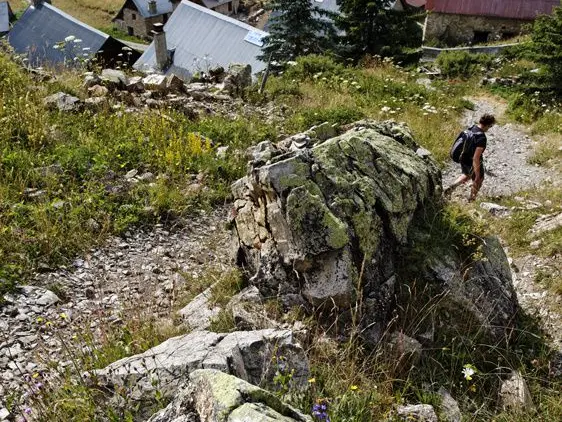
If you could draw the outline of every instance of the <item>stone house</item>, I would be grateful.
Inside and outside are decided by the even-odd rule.
[[[152,33],[153,25],[157,23],[165,24],[181,0],[126,0],[124,4],[112,21],[117,28],[130,35],[136,36],[140,38],[148,39],[152,39]]]
[[[427,14],[424,27],[424,43],[438,43],[449,45],[473,44],[510,38],[519,34],[524,30],[524,26],[532,21],[541,14],[551,14],[554,7],[560,6],[560,0],[478,0],[466,1],[444,0],[427,0],[426,5]]]
[[[141,38],[150,39],[152,38],[153,25],[158,23],[165,24],[181,0],[126,0],[124,4],[112,21],[117,28],[127,33]],[[192,0],[193,2],[209,9],[225,15],[237,14],[240,0]]]

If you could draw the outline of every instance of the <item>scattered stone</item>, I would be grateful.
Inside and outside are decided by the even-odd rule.
[[[509,214],[509,208],[494,203],[486,202],[482,202],[480,205],[481,208],[489,212],[494,215],[499,216],[505,216]]]
[[[53,109],[57,109],[60,111],[66,112],[79,111],[81,107],[81,102],[79,98],[70,95],[62,92],[57,93],[49,96],[44,99],[44,103],[48,108]]]
[[[42,296],[36,301],[37,304],[43,306],[50,306],[55,304],[60,301],[59,297],[54,293],[52,291],[46,290]]]
[[[124,72],[119,70],[111,69],[102,69],[101,79],[104,85],[111,89],[124,89],[128,83],[128,79]]]
[[[147,89],[159,91],[164,91],[166,88],[166,76],[159,74],[150,74],[142,79],[142,82]]]
[[[145,88],[143,81],[143,78],[139,76],[134,76],[136,77],[131,77],[125,87],[128,92],[136,93],[140,93],[144,92]]]
[[[405,421],[412,422],[410,421],[431,422],[438,422],[438,419],[433,407],[431,405],[423,404],[413,405],[397,406],[396,413],[398,417]]]
[[[239,95],[243,93],[245,89],[251,85],[252,81],[252,72],[250,64],[240,64],[232,63],[229,67],[228,71],[223,83],[225,91],[232,95]]]
[[[100,85],[95,85],[89,88],[88,87],[88,92],[91,97],[104,97],[108,95],[109,91],[107,87]]]
[[[6,420],[10,416],[10,412],[5,408],[0,408],[0,421],[2,421]]]
[[[190,329],[197,330],[204,330],[210,327],[212,319],[220,313],[221,308],[215,305],[210,303],[213,288],[212,286],[203,292],[195,297],[188,305],[181,309],[178,313],[183,319]]]
[[[89,88],[94,86],[96,85],[100,85],[102,82],[101,78],[97,75],[93,74],[92,72],[88,72],[85,77],[84,80],[83,85],[85,88]]]
[[[445,388],[441,387],[438,391],[438,393],[441,398],[440,412],[443,422],[461,422],[462,418],[462,414],[460,410],[459,406],[457,402],[450,394]]]
[[[553,214],[540,216],[536,221],[532,228],[529,231],[530,233],[535,235],[550,231],[556,230],[557,228],[562,227],[562,213],[557,214]]]
[[[501,407],[505,410],[522,410],[526,411],[530,410],[534,407],[531,395],[525,380],[520,372],[513,370],[509,378],[503,382],[500,388],[500,399]]]
[[[539,249],[542,244],[542,240],[539,239],[539,240],[532,241],[529,246],[530,246],[531,249]]]

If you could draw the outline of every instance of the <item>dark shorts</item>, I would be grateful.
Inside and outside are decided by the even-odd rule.
[[[471,176],[472,180],[476,179],[475,178],[475,175],[473,169],[472,163],[470,164],[461,163],[461,170],[464,175]],[[480,175],[482,180],[484,179],[485,175],[485,169],[484,164],[485,163],[481,162],[480,169]]]

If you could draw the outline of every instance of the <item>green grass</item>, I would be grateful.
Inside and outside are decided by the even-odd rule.
[[[5,56],[0,55],[0,277],[0,294],[27,280],[39,265],[55,266],[129,227],[183,219],[193,211],[228,199],[230,183],[246,172],[245,147],[263,140],[275,140],[279,133],[292,134],[324,121],[344,124],[362,118],[402,120],[409,124],[421,145],[431,150],[440,162],[447,160],[450,144],[459,129],[459,116],[472,105],[461,97],[473,94],[478,79],[435,81],[431,91],[415,82],[419,75],[383,61],[364,68],[347,68],[326,58],[310,57],[280,76],[270,78],[264,97],[252,91],[247,96],[257,104],[271,100],[286,107],[286,120],[277,125],[248,114],[243,120],[214,117],[193,121],[171,109],[132,114],[108,108],[96,113],[63,114],[46,110],[42,105],[43,97],[60,89],[85,97],[78,74],[64,74],[56,83],[42,84],[30,78]],[[304,320],[310,330],[306,340],[312,371],[309,391],[303,395],[282,387],[283,396],[307,413],[319,399],[328,402],[333,422],[378,420],[387,417],[393,405],[406,402],[440,404],[435,391],[441,384],[451,390],[469,421],[477,409],[482,420],[558,420],[561,414],[560,381],[548,376],[549,352],[535,323],[521,314],[517,332],[504,344],[493,344],[471,333],[479,331],[467,318],[464,332],[450,332],[436,339],[415,366],[397,364],[382,349],[367,349],[354,334],[348,339],[338,326],[326,327],[303,315],[298,308],[284,315],[278,303],[271,299],[266,306],[271,315],[290,324],[295,319]],[[559,204],[562,198],[558,187],[520,193],[528,199],[543,203],[540,209],[514,211],[511,218],[475,218],[478,207],[450,205],[442,209],[424,209],[420,216],[420,229],[413,234],[401,284],[408,306],[396,315],[393,327],[415,338],[440,310],[438,299],[418,275],[429,255],[453,247],[470,259],[478,258],[478,238],[488,233],[498,233],[509,246],[513,257],[528,253],[532,237],[527,233],[538,215],[554,211],[545,201]],[[85,384],[77,374],[151,347],[177,331],[172,328],[159,331],[153,321],[127,316],[123,327],[107,328],[101,341],[90,337],[65,340],[92,346],[84,355],[79,347],[70,347],[69,359],[75,363],[29,404],[46,420],[133,420],[135,405],[126,401],[127,385],[117,391],[129,406],[127,411],[107,405],[105,391]],[[529,381],[539,413],[531,416],[497,412],[494,393],[502,367],[521,369]],[[238,271],[223,273],[211,270],[198,280],[187,276],[186,288],[178,303],[184,304],[213,283],[212,300],[223,304],[244,285]],[[558,160],[549,143],[559,119],[543,112],[532,129],[547,136],[533,160],[540,165]],[[543,236],[540,248],[532,252],[551,258],[561,253],[561,230]],[[156,175],[154,182],[127,185],[122,178],[131,168]],[[193,174],[206,173],[206,192],[195,196],[185,192]],[[544,271],[536,280],[559,294],[560,288],[556,272]],[[224,312],[212,323],[215,330],[226,331],[234,328],[230,313]],[[460,371],[468,363],[479,369],[472,385],[465,382]],[[216,149],[222,145],[231,147],[225,158],[217,158]],[[520,102],[525,114],[535,113],[534,103]],[[281,373],[278,381],[289,387],[291,373]],[[511,207],[518,203],[508,197],[500,202]],[[30,195],[29,189],[45,192],[36,198]]]
[[[60,89],[83,96],[79,78],[70,74],[56,84],[38,85],[5,56],[0,56],[0,122],[0,210],[0,278],[4,279],[0,287],[0,292],[16,282],[24,282],[37,266],[51,266],[60,264],[104,239],[109,233],[119,233],[127,227],[177,218],[226,198],[229,194],[229,184],[244,174],[246,162],[240,152],[253,142],[275,138],[277,129],[251,116],[237,120],[215,117],[194,121],[173,110],[162,110],[162,114],[150,112],[130,113],[108,108],[95,113],[89,111],[73,114],[48,111],[42,105],[43,97]],[[156,180],[129,185],[122,177],[131,169],[154,173]],[[185,194],[192,175],[205,172],[207,190],[199,194]],[[217,146],[229,146],[232,152],[222,159],[216,156]]]

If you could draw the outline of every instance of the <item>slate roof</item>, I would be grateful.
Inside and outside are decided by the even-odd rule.
[[[529,20],[535,19],[538,15],[545,14],[551,14],[554,7],[560,6],[560,0],[474,0],[468,1],[446,0],[427,0],[426,6],[426,10],[443,13],[507,18]]]
[[[269,34],[236,20],[228,17],[186,0],[182,0],[164,27],[168,50],[174,50],[173,63],[167,71],[187,79],[194,73],[218,66],[228,67],[229,63],[246,63],[251,65],[254,74],[265,69],[266,64],[256,58],[261,52],[261,47],[244,39],[251,33],[259,38]],[[152,71],[156,65],[154,41],[134,65],[137,70]]]
[[[142,17],[147,18],[164,14],[171,13],[173,10],[173,3],[169,0],[156,0],[156,13],[152,14],[149,10],[148,4],[148,0],[132,0],[137,8]]]
[[[0,1],[0,33],[7,32],[9,31],[9,24],[13,17],[13,14],[10,6],[8,2],[6,1]]]
[[[48,3],[41,3],[36,7],[32,5],[27,8],[8,35],[8,42],[18,54],[27,55],[30,64],[34,66],[63,63],[76,57],[90,58],[98,52],[110,37],[106,34],[76,19]],[[67,47],[60,49],[54,48],[55,44],[62,42],[70,35],[82,41],[76,43],[72,41],[67,43]]]

